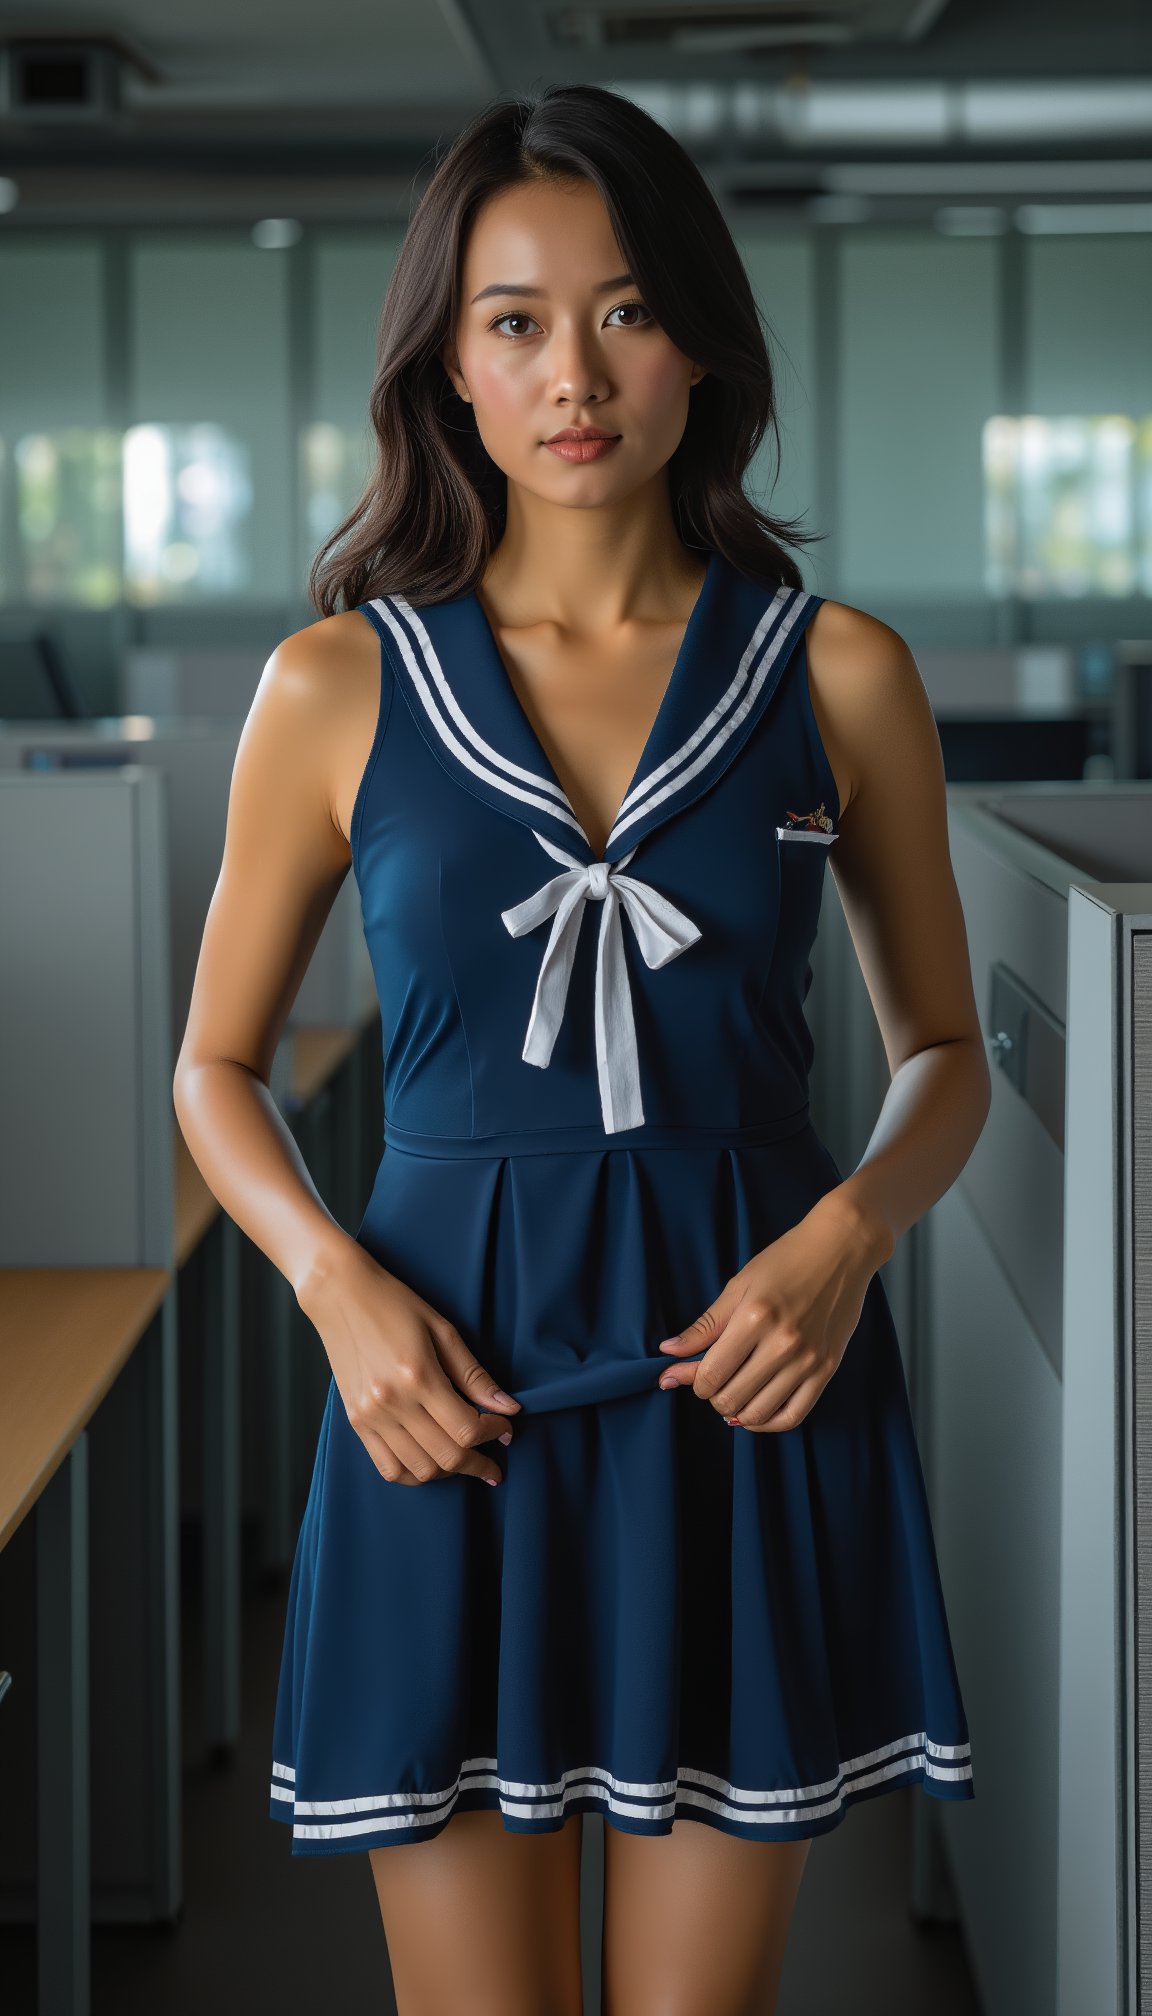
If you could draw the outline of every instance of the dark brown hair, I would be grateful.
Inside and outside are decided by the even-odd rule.
[[[439,355],[456,330],[464,247],[471,224],[484,201],[511,185],[542,179],[590,182],[600,191],[625,260],[649,311],[674,344],[708,372],[691,390],[688,422],[667,467],[671,503],[682,542],[698,550],[719,549],[738,569],[768,585],[804,586],[798,566],[780,542],[798,545],[822,536],[768,515],[745,494],[742,478],[768,428],[773,430],[779,467],[780,444],[764,321],[722,211],[690,155],[657,121],[625,97],[595,85],[549,87],[535,100],[495,101],[468,124],[434,170],[409,224],[383,300],[370,412],[377,443],[374,469],[357,505],[320,548],[308,583],[314,606],[325,616],[380,594],[400,593],[416,605],[450,598],[476,587],[505,526],[507,479],[482,446],[471,405],[458,397]]]

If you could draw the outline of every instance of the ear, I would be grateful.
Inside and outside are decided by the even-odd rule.
[[[454,345],[448,341],[441,349],[440,360],[458,395],[465,401],[470,401]]]

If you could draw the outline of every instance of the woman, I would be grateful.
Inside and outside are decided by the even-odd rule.
[[[668,133],[622,97],[583,86],[485,110],[440,163],[414,216],[386,295],[372,411],[380,452],[366,494],[313,569],[319,620],[274,650],[240,741],[224,851],[174,1088],[183,1129],[221,1204],[288,1277],[328,1356],[333,1374],[292,1578],[275,1724],[271,1806],[299,1855],[368,1852],[401,2010],[564,2016],[581,2008],[578,1899],[582,1813],[606,1823],[603,2005],[608,2016],[771,2011],[807,1848],[858,1800],[910,1782],[943,1799],[973,1796],[970,1753],[897,1342],[877,1268],[962,1169],[986,1117],[989,1081],[950,859],[938,736],[910,649],[879,619],[808,593],[782,541],[805,536],[751,505],[740,480],[775,411],[762,327],[743,267],[705,181]],[[267,1091],[273,1051],[325,917],[351,862],[384,1016],[386,1151],[355,1237],[324,1208]],[[808,961],[829,856],[894,1072],[866,1157],[844,1178],[808,1119]]]

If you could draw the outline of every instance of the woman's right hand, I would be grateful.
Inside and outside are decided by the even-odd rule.
[[[507,1417],[521,1405],[503,1393],[464,1342],[455,1326],[351,1239],[337,1263],[296,1291],[299,1306],[320,1333],[348,1419],[381,1475],[389,1482],[420,1484],[463,1472],[499,1484],[504,1473],[492,1459],[477,1452],[476,1446],[495,1437],[511,1440]],[[471,1405],[456,1388],[475,1395]]]

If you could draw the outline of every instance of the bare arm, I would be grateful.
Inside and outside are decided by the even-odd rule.
[[[890,626],[845,604],[826,603],[813,620],[809,659],[814,708],[830,758],[849,786],[830,863],[893,1076],[860,1165],[827,1198],[829,1206],[852,1215],[882,1261],[898,1239],[949,1188],[968,1160],[987,1116],[991,1094],[990,1075],[973,988],[966,929],[949,853],[944,768],[935,720],[912,651]]]
[[[450,1467],[499,1480],[502,1471],[470,1445],[507,1427],[500,1414],[474,1412],[450,1383],[444,1369],[481,1404],[501,1406],[494,1383],[448,1320],[379,1265],[327,1210],[269,1089],[271,1065],[294,998],[350,863],[350,849],[335,810],[336,780],[367,760],[378,700],[379,645],[364,618],[354,613],[329,618],[285,640],[270,657],[241,736],[233,773],[221,870],[205,924],[190,1010],[172,1084],[176,1113],[193,1158],[226,1212],[291,1282],[300,1305],[319,1330],[350,1419],[387,1481],[422,1482]]]
[[[273,1059],[290,1009],[350,862],[349,848],[334,819],[327,782],[336,747],[334,682],[342,675],[338,641],[305,631],[279,645],[268,662],[240,739],[232,779],[222,866],[205,924],[188,1019],[174,1075],[174,1102],[183,1133],[201,1173],[224,1208],[300,1293],[312,1272],[350,1242],[318,1195],[298,1148],[267,1087]]]

